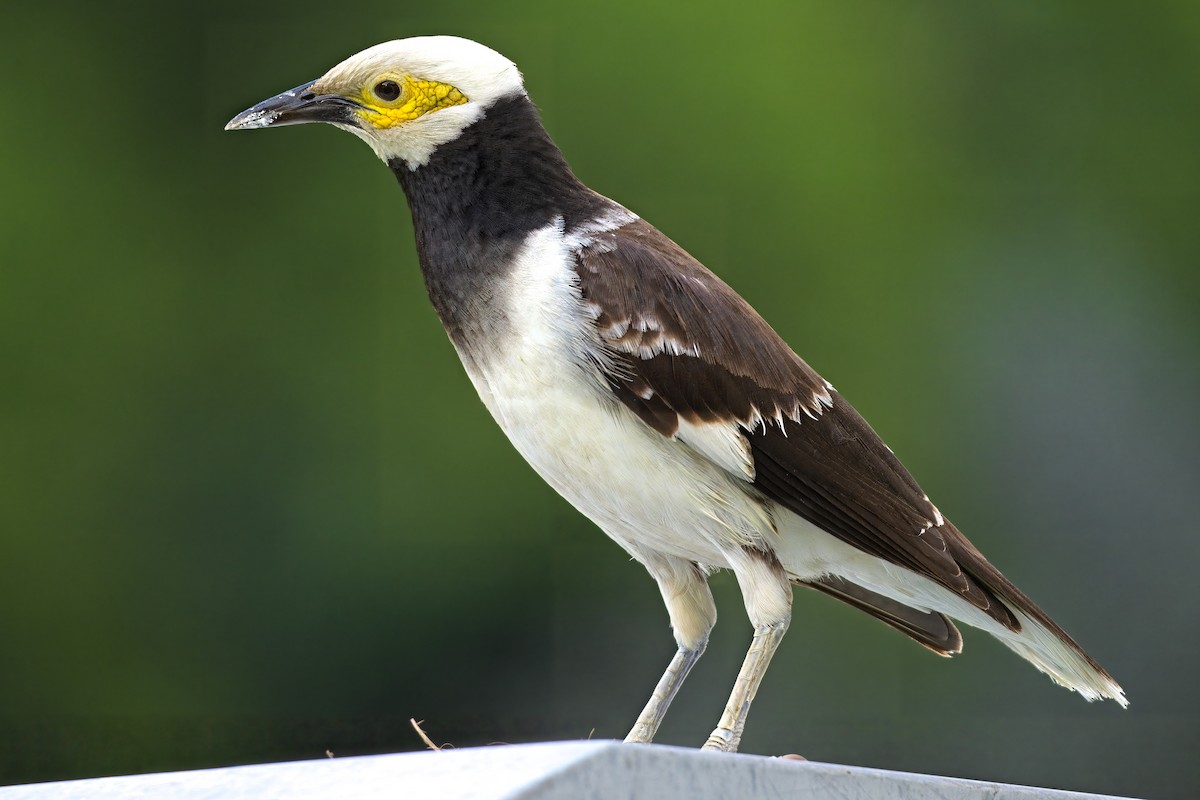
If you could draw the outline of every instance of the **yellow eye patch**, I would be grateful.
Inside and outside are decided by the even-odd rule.
[[[415,120],[428,113],[444,108],[465,103],[469,100],[456,88],[450,85],[433,81],[415,80],[405,76],[403,93],[393,104],[382,101],[371,93],[371,88],[364,89],[360,103],[366,107],[357,113],[377,128],[384,129]]]

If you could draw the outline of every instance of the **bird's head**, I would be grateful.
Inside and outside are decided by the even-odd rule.
[[[452,36],[425,36],[382,43],[347,58],[319,78],[268,99],[240,113],[227,123],[226,130],[251,129],[322,121],[350,131],[366,141],[385,163],[400,159],[412,170],[427,162],[435,148],[458,137],[462,130],[483,116],[487,108],[502,97],[524,93],[521,76],[515,65],[502,55],[476,42]]]

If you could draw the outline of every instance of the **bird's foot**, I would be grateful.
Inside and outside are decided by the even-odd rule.
[[[701,749],[707,751],[735,753],[737,750],[740,738],[732,731],[723,727],[717,727],[710,735]]]
[[[651,744],[656,731],[651,725],[639,721],[634,726],[624,740],[625,743],[640,744]]]

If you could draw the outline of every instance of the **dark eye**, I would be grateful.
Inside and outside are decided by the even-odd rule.
[[[385,101],[393,101],[399,98],[401,92],[401,88],[397,82],[389,80],[384,80],[375,85],[374,92],[379,98]]]

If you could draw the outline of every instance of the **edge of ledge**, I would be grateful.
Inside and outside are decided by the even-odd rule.
[[[621,783],[638,788],[638,794],[665,800],[778,795],[896,800],[935,796],[942,800],[1122,800],[1110,796],[808,761],[793,761],[755,755],[714,753],[667,745],[628,745],[617,741],[597,740],[535,743],[285,762],[0,787],[0,800],[54,800],[84,796],[94,800],[145,800],[167,798],[205,800],[272,797],[296,800],[351,796],[363,800],[409,796],[443,800],[549,800],[566,796],[607,796]]]

